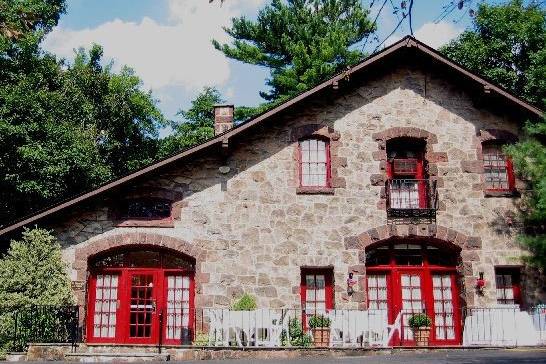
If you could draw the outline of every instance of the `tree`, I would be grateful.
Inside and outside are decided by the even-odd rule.
[[[528,261],[534,265],[543,268],[546,272],[546,118],[537,123],[528,123],[526,129],[528,136],[526,139],[514,145],[507,147],[507,152],[510,155],[519,174],[529,182],[530,188],[523,197],[522,219],[525,225],[525,234],[520,237],[521,241],[526,245],[533,254]]]
[[[3,306],[46,305],[68,305],[74,302],[69,278],[66,265],[62,259],[61,247],[58,241],[47,230],[35,228],[31,230],[26,228],[20,241],[13,240],[6,254],[0,261],[0,300]]]
[[[72,316],[59,315],[60,312],[67,313],[73,311],[72,305],[74,301],[66,265],[62,259],[61,247],[58,241],[46,230],[36,228],[31,230],[25,228],[20,241],[12,241],[9,249],[0,261],[0,353],[16,350],[25,350],[28,342],[36,339],[47,340],[41,342],[51,342],[59,339],[59,335],[69,335]],[[13,336],[17,327],[17,337]]]
[[[215,87],[204,87],[192,102],[190,108],[186,110],[181,110],[176,114],[182,116],[185,120],[175,125],[173,134],[163,139],[160,154],[162,156],[167,156],[201,142],[214,136],[214,105],[219,104],[224,102],[220,93]]]
[[[517,95],[539,106],[546,106],[546,11],[537,4],[526,5],[520,0],[513,0],[501,5],[480,4],[472,27],[440,50],[445,54],[475,72],[485,76]],[[526,127],[527,136],[520,142],[505,148],[513,160],[518,174],[529,182],[530,189],[525,192],[522,201],[521,218],[524,223],[523,233],[520,237],[521,242],[526,245],[533,254],[529,261],[535,265],[546,268],[546,121],[528,121]]]
[[[6,2],[0,1],[2,26],[17,23],[13,14],[32,14],[23,16],[34,19],[20,26],[17,35],[9,37],[0,34],[0,146],[0,225],[67,197],[95,187],[111,178],[123,175],[156,159],[159,147],[158,128],[167,124],[150,92],[142,91],[140,78],[127,66],[116,74],[110,65],[102,66],[102,48],[95,44],[88,53],[79,49],[73,63],[69,64],[42,50],[39,45],[43,35],[56,24],[64,8],[64,0],[23,0]]]
[[[350,48],[375,29],[368,17],[369,10],[365,9],[359,0],[274,0],[260,11],[255,22],[244,17],[232,19],[231,28],[225,28],[226,32],[234,39],[231,45],[220,43],[214,40],[213,45],[228,57],[245,63],[267,67],[272,71],[267,83],[272,89],[267,93],[262,92],[260,96],[269,101],[282,100],[308,89],[339,71],[359,61],[363,55],[358,49]]]
[[[473,21],[472,28],[464,32],[457,38],[441,49],[444,54],[473,71],[490,79],[517,95],[522,97],[533,103],[540,105],[546,97],[546,11],[537,4],[524,5],[522,0],[512,0],[501,5],[480,4]]]
[[[65,10],[65,0],[51,0],[47,1],[39,0],[28,0],[22,1],[4,0],[0,0],[0,51],[4,50],[11,45],[13,41],[23,38],[35,32],[46,33],[57,24],[60,16]]]

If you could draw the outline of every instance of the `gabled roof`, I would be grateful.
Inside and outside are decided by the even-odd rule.
[[[459,73],[463,77],[480,85],[486,93],[496,94],[526,111],[539,117],[543,117],[543,111],[507,91],[501,87],[473,73],[464,67],[450,60],[432,48],[410,36],[407,36],[388,47],[371,55],[356,65],[338,74],[316,86],[292,98],[268,111],[254,117],[225,132],[206,141],[159,161],[142,168],[132,173],[109,182],[93,190],[81,194],[20,219],[0,229],[0,236],[75,205],[115,188],[188,157],[213,146],[221,145],[231,138],[269,119],[286,109],[303,101],[322,90],[332,86],[337,87],[338,83],[352,75],[358,73],[379,62],[387,56],[408,48],[413,48],[419,53],[430,56],[439,63],[444,65]]]

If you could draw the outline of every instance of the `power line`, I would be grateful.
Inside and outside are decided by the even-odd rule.
[[[409,22],[410,32],[412,36],[414,35],[412,23],[412,14],[413,0],[410,0],[408,11],[409,17]]]
[[[374,28],[381,13],[385,5],[388,0],[384,0],[383,4],[382,5],[377,13],[375,18],[372,24],[372,28]],[[368,33],[366,37],[362,46],[361,50],[364,51],[364,49],[367,44],[369,37],[371,33]],[[370,6],[370,9],[372,5],[373,7],[373,0]],[[374,32],[375,34],[375,31]]]
[[[392,32],[379,44],[377,46],[372,53],[375,53],[379,47],[381,47],[385,42],[388,39],[393,35],[400,26],[408,14],[404,13],[403,13],[402,17]]]

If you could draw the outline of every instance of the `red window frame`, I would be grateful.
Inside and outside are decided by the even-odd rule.
[[[307,325],[307,319],[315,314],[317,311],[309,311],[307,303],[307,276],[315,276],[315,283],[317,275],[324,275],[325,285],[325,310],[328,311],[334,309],[334,300],[333,277],[333,268],[303,268],[301,271],[301,275],[300,292],[302,312],[303,324],[306,329]],[[316,303],[320,301],[312,301]]]
[[[421,295],[427,315],[431,318],[434,328],[435,326],[435,313],[433,285],[432,279],[435,274],[448,274],[451,279],[451,290],[453,310],[454,334],[454,339],[436,338],[436,330],[431,330],[431,336],[430,341],[431,345],[455,345],[461,343],[462,333],[462,327],[458,287],[456,283],[457,272],[455,260],[447,266],[429,263],[429,256],[436,255],[440,252],[444,254],[456,254],[448,250],[431,249],[427,246],[434,246],[425,242],[398,241],[387,244],[388,262],[366,267],[366,275],[386,275],[388,306],[387,312],[389,323],[393,324],[402,308],[402,289],[401,278],[403,274],[419,275],[421,280]],[[421,249],[414,249],[422,255],[422,263],[418,265],[404,265],[396,263],[396,251],[393,245],[407,243],[413,245],[417,244],[421,245]],[[404,337],[402,328],[399,337],[394,339],[389,345],[414,345],[414,341]],[[370,298],[368,292],[369,286],[366,278],[366,298],[367,307],[370,307]],[[381,246],[376,246],[371,249],[381,248]]]
[[[427,187],[425,179],[425,174],[424,161],[422,157],[417,158],[393,158],[388,161],[386,170],[387,174],[387,178],[391,181],[391,189],[392,189],[394,181],[399,180],[413,179],[417,181],[418,198],[419,198],[418,204],[420,209],[427,208],[427,202],[428,198],[427,193]],[[415,165],[415,169],[404,168],[400,168],[401,166]]]
[[[521,288],[521,271],[519,267],[496,267],[495,270],[496,295],[497,303],[499,304],[518,305],[522,305]],[[511,290],[511,294],[507,293]],[[512,296],[512,298],[508,297]]]
[[[512,160],[503,153],[502,148],[505,143],[495,141],[491,142],[486,142],[482,143],[482,158],[484,174],[485,191],[502,192],[507,192],[515,190],[515,178]],[[497,180],[491,182],[487,182],[487,175],[486,170],[491,169],[497,169],[500,167],[506,168],[506,180],[507,188],[503,188],[495,185],[501,184],[503,181]],[[497,172],[497,179],[501,176]],[[500,160],[503,163],[499,163]]]
[[[330,143],[329,139],[325,138],[319,138],[312,137],[298,140],[298,163],[299,183],[300,188],[331,188],[331,164]],[[311,141],[313,140],[319,141],[325,143],[326,163],[325,161],[326,175],[326,180],[324,185],[303,185],[303,176],[304,164],[302,156],[303,153],[302,148],[302,143],[306,141]],[[310,165],[313,162],[309,162]]]

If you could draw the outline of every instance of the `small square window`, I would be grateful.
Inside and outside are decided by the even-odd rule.
[[[513,267],[506,268],[502,267],[496,267],[495,272],[496,296],[498,304],[509,305],[517,305],[521,304],[520,270],[519,268]]]

